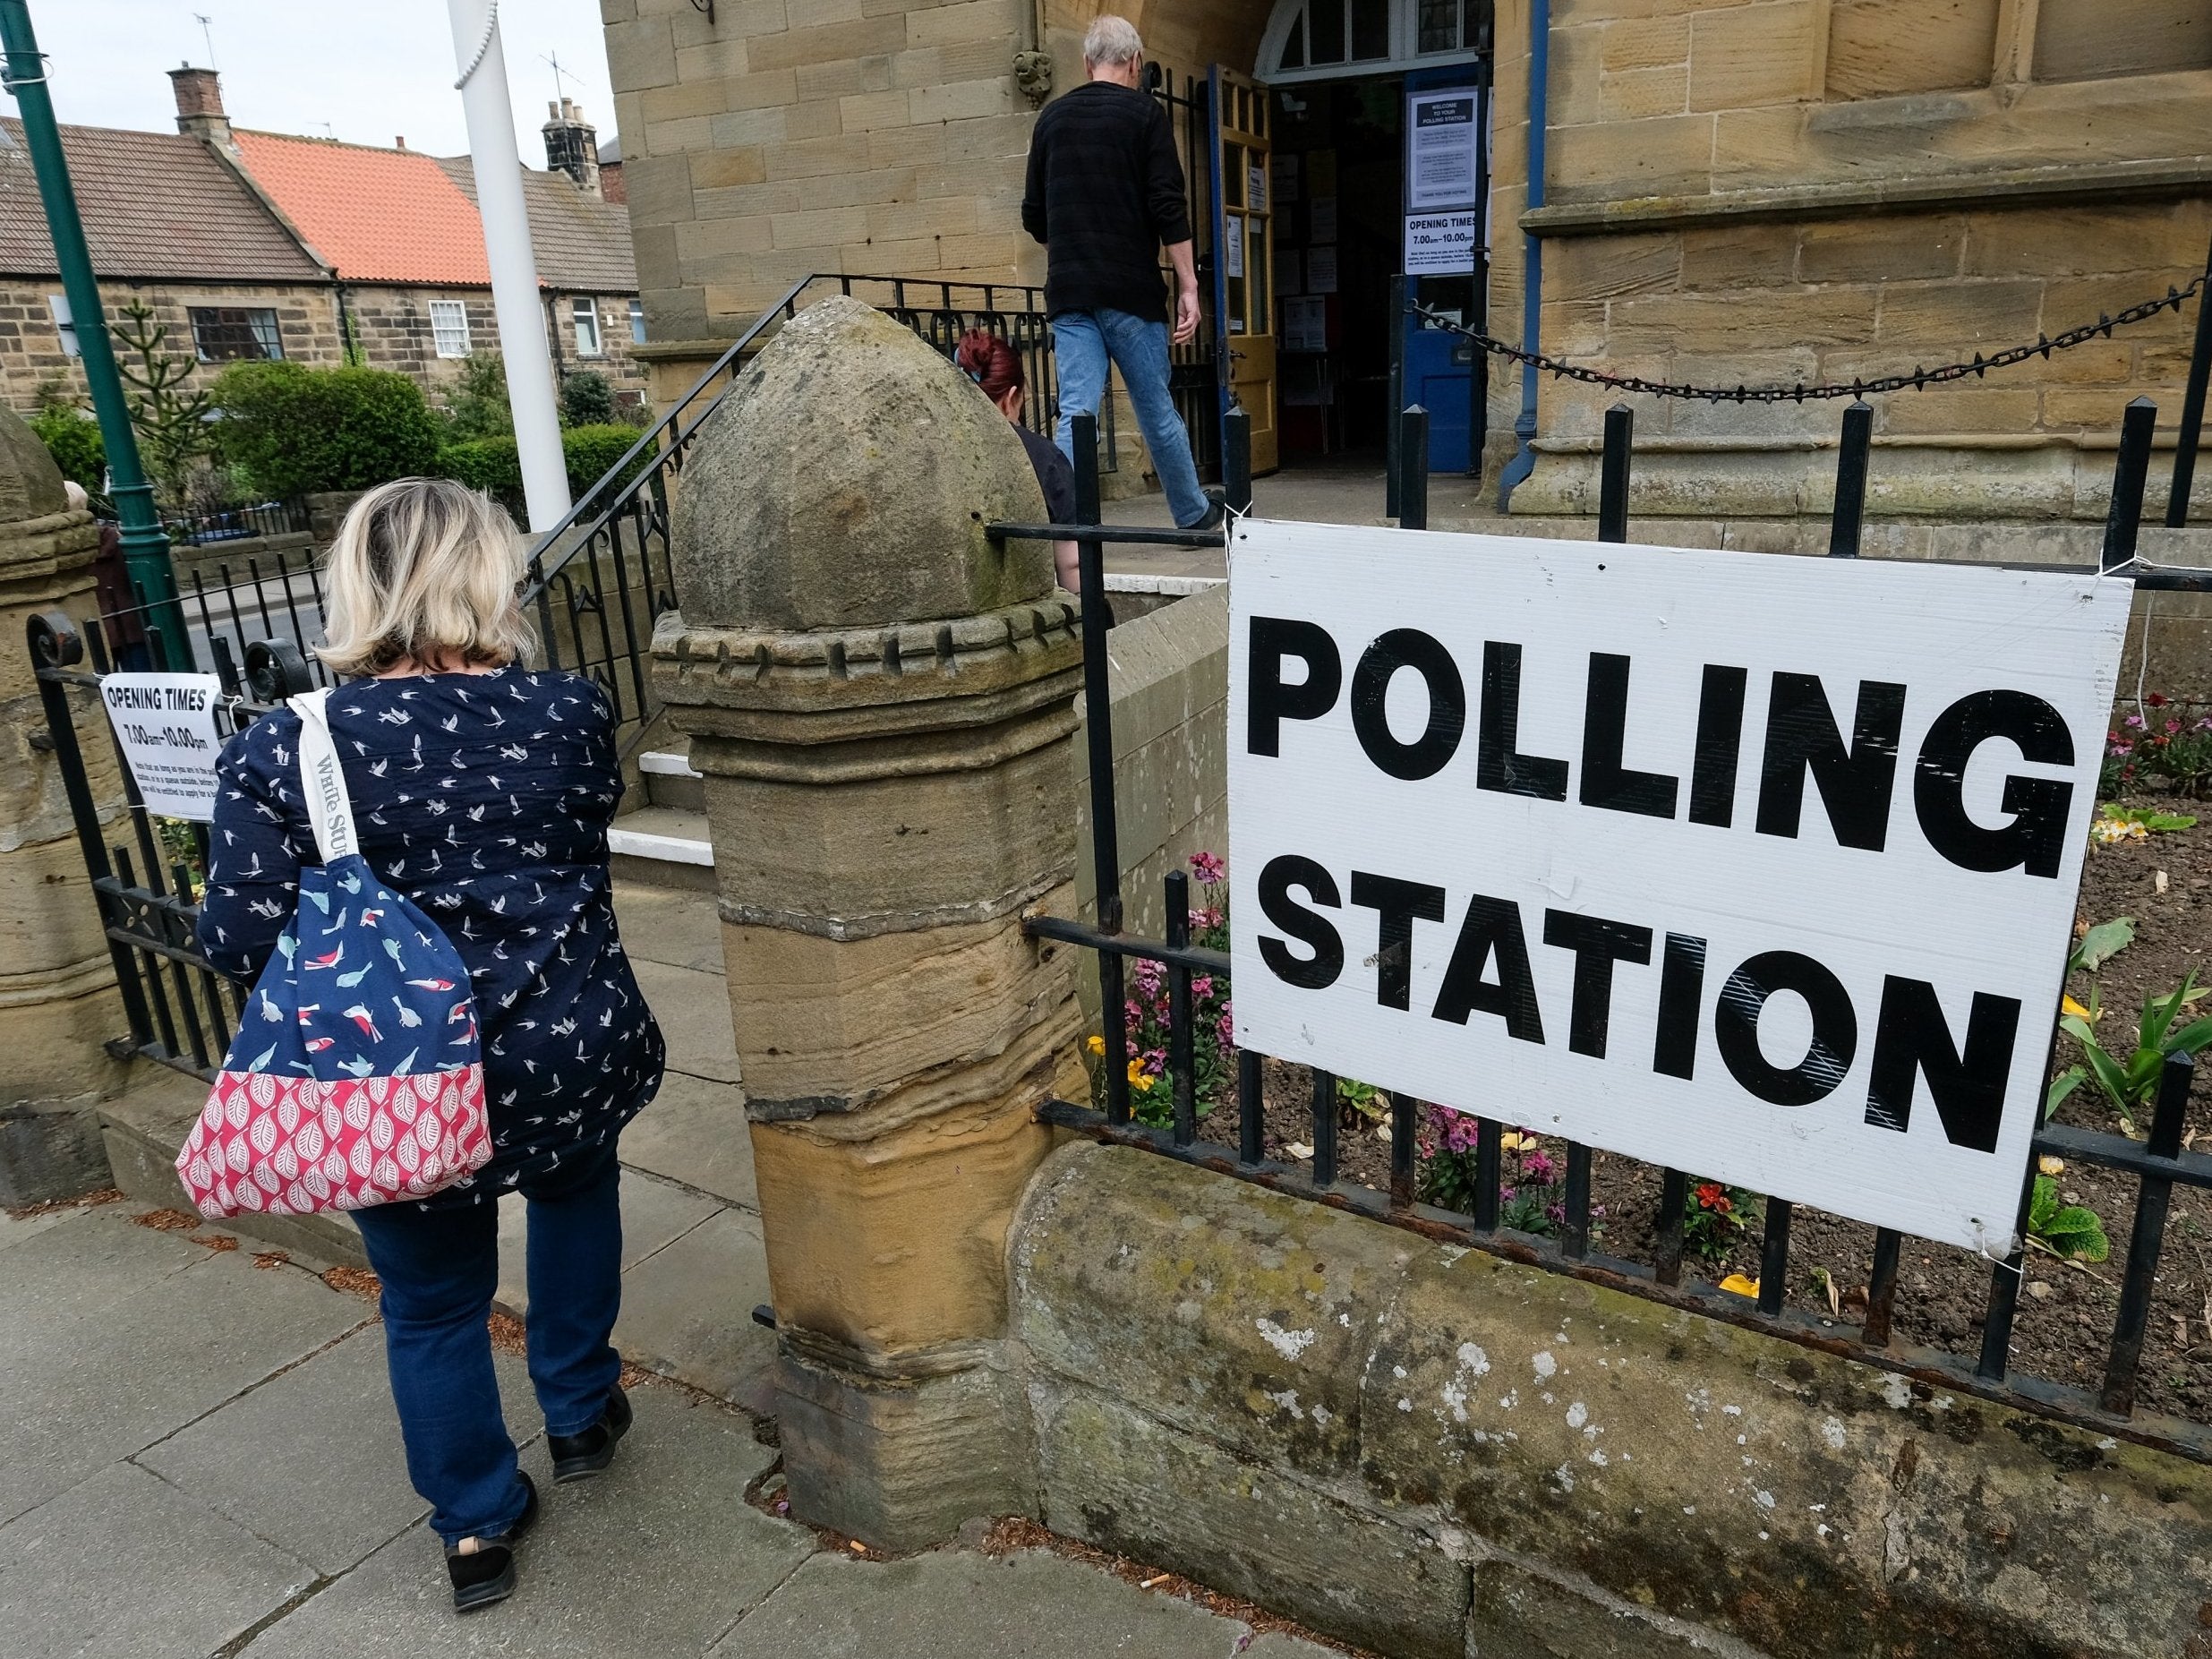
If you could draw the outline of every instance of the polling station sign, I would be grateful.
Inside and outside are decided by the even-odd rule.
[[[1993,1255],[2009,1251],[2058,998],[2131,586],[2088,575],[1243,521],[1231,541],[1230,823],[1234,1019],[1239,1044],[1449,1106]]]
[[[153,813],[204,822],[212,820],[216,791],[216,765],[223,741],[217,724],[223,695],[218,677],[209,674],[118,671],[101,677],[101,697],[146,809]]]

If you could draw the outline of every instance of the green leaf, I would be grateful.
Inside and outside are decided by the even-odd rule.
[[[2138,1098],[2131,1090],[2127,1073],[2116,1060],[2101,1048],[2091,1042],[2084,1047],[2084,1057],[2094,1079],[2117,1109],[2124,1114],[2130,1111]]]
[[[2128,947],[2135,940],[2133,918],[2123,916],[2091,928],[2075,946],[2069,962],[2069,973],[2078,971],[2094,973],[2113,955]]]
[[[2099,1217],[2091,1210],[2079,1205],[2063,1208],[2051,1217],[2044,1230],[2045,1242],[2062,1255],[2093,1262],[2105,1261],[2110,1255],[2110,1243]]]
[[[2181,988],[2162,996],[2155,996],[2147,998],[2139,1025],[2139,1041],[2143,1048],[2155,1050],[2162,1048],[2164,1037],[2182,1007],[2182,999],[2193,987],[2193,969]]]
[[[2092,1024],[2077,1015],[2063,1014],[2059,1021],[2061,1030],[2086,1047],[2099,1047]]]
[[[2156,813],[2147,813],[2139,819],[2151,832],[2171,832],[2183,830],[2195,826],[2199,821],[2198,817]]]
[[[2029,1231],[2039,1237],[2045,1234],[2049,1221],[2058,1211],[2055,1181],[2050,1176],[2037,1176],[2034,1183],[2030,1205]]]
[[[2163,1047],[2167,1055],[2194,1056],[2212,1044],[2212,1015],[2207,1015],[2168,1035]]]
[[[2048,1123],[2060,1105],[2075,1091],[2088,1075],[2087,1069],[2080,1065],[2069,1067],[2052,1079],[2047,1090],[2044,1109],[2044,1122]]]

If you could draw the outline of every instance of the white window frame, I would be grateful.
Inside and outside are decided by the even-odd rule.
[[[576,354],[579,359],[599,359],[606,355],[602,338],[602,324],[595,298],[577,295],[571,302],[571,315]]]
[[[432,299],[429,305],[435,355],[441,359],[459,359],[472,355],[473,343],[465,301]]]
[[[647,342],[647,334],[645,315],[641,298],[632,296],[628,303],[628,309],[633,344],[643,344]]]
[[[72,358],[81,357],[81,346],[73,321],[73,314],[67,296],[62,293],[47,295],[47,303],[64,355]]]
[[[1389,0],[1388,37],[1391,50],[1388,57],[1290,69],[1280,68],[1280,61],[1294,25],[1304,15],[1310,0],[1278,0],[1263,36],[1257,61],[1256,77],[1272,85],[1364,77],[1480,62],[1484,55],[1473,47],[1422,54],[1418,49],[1418,0]]]

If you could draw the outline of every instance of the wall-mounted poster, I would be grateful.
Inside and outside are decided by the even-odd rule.
[[[1470,274],[1474,269],[1479,216],[1472,210],[1436,214],[1409,214],[1405,220],[1403,270],[1408,276]]]
[[[1332,295],[1337,292],[1337,250],[1334,245],[1311,248],[1306,252],[1307,289],[1314,295]]]
[[[1470,88],[1408,94],[1408,146],[1406,205],[1409,215],[1452,208],[1473,208],[1480,196],[1481,135],[1476,90]]]
[[[1281,308],[1284,329],[1284,348],[1290,352],[1322,353],[1327,350],[1327,300],[1318,296],[1302,296],[1286,299]]]
[[[1231,215],[1224,222],[1224,255],[1226,274],[1233,278],[1242,278],[1245,273],[1244,244],[1245,221],[1240,217]]]
[[[1325,196],[1315,194],[1309,208],[1309,241],[1315,243],[1334,243],[1337,238],[1337,202],[1334,193]]]

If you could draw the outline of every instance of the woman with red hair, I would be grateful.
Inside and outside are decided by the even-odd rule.
[[[953,361],[1008,417],[1024,445],[1041,488],[1052,523],[1072,523],[1075,511],[1074,479],[1069,461],[1051,440],[1022,424],[1026,396],[1025,376],[1020,356],[1007,340],[979,329],[968,331],[958,343]],[[1078,549],[1073,540],[1062,540],[1053,543],[1059,586],[1072,593],[1080,593]]]

